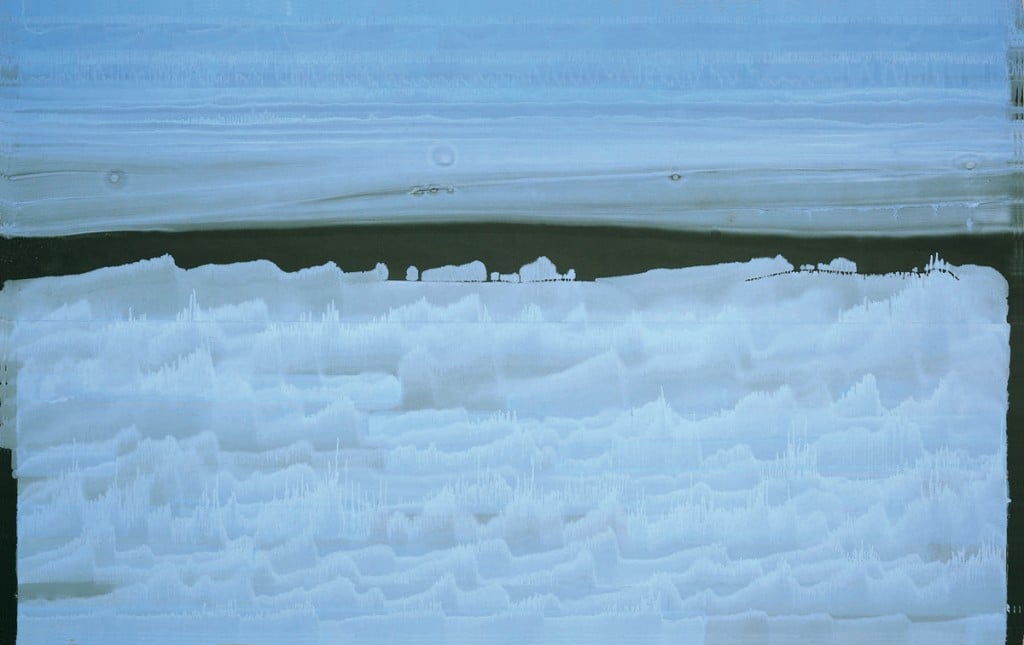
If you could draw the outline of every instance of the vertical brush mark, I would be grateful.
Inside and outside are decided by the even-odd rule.
[[[17,366],[11,354],[11,344],[10,333],[13,328],[13,320],[0,320],[0,448],[11,449],[15,448],[16,434],[16,403],[17,399],[16,384]]]
[[[0,572],[4,572],[0,577],[0,641],[14,643],[17,632],[18,582],[16,562],[17,544],[17,485],[12,470],[12,450],[7,447],[0,447]]]
[[[1010,326],[1011,372],[1009,383],[1009,405],[1007,413],[1007,454],[1009,498],[1007,532],[1007,643],[1021,641],[1024,637],[1024,467],[1024,439],[1013,429],[1024,427],[1024,363],[1024,2],[1014,1],[1014,24],[1011,29],[1007,60],[1009,80],[1012,148],[1011,166],[1014,174],[1011,208],[1012,235],[1005,272],[1010,288],[1008,319]]]
[[[1012,46],[1008,49],[1007,62],[1009,75],[1011,119],[1015,121],[1024,120],[1024,46]]]
[[[14,643],[17,632],[17,609],[18,605],[16,556],[17,552],[17,485],[13,470],[16,445],[16,407],[17,397],[16,386],[18,370],[12,355],[11,336],[15,323],[11,315],[0,315],[0,640]]]
[[[16,45],[16,27],[13,20],[6,16],[0,16],[0,90],[18,87],[21,83],[19,67],[17,57],[18,51]]]
[[[1024,466],[1024,440],[1015,429],[1024,427],[1024,359],[1024,199],[1018,198],[1015,209],[1017,227],[1009,253],[1007,279],[1010,286],[1008,320],[1010,326],[1011,372],[1009,383],[1009,406],[1006,420],[1007,434],[1006,445],[1009,495],[1007,535],[1008,543],[1007,568],[1007,642],[1019,642],[1024,636]]]
[[[15,385],[18,371],[11,356],[11,341],[10,336],[14,323],[8,316],[0,316],[0,640],[13,643],[17,632],[17,609],[18,605],[16,556],[17,550],[17,486],[13,470],[13,457],[16,446],[16,407],[17,395]]]

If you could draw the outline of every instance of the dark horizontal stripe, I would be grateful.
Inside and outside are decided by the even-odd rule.
[[[856,261],[860,273],[902,272],[924,267],[934,252],[952,264],[980,264],[993,267],[1009,279],[1013,273],[1024,273],[1024,258],[1014,263],[1014,236],[1006,235],[924,236],[906,238],[864,237],[803,238],[775,235],[742,235],[713,231],[700,233],[624,227],[497,224],[421,224],[376,226],[363,225],[310,228],[173,232],[129,232],[43,238],[0,238],[0,275],[4,280],[57,275],[70,275],[170,254],[180,268],[266,259],[288,272],[332,262],[347,272],[372,270],[378,261],[389,265],[391,279],[403,279],[408,265],[422,269],[481,260],[490,272],[510,273],[544,254],[562,271],[573,268],[579,280],[640,273],[654,268],[677,268],[783,255],[794,267],[844,257]]]

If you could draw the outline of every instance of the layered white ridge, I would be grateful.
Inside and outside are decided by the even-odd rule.
[[[782,257],[574,283],[548,261],[533,262],[512,278],[482,282],[401,280],[393,268],[353,274],[329,265],[287,274],[266,262],[182,269],[167,257],[75,276],[8,282],[0,294],[9,390],[4,442],[16,449],[20,642],[387,642],[457,640],[711,642],[790,636],[828,642],[990,642],[1003,639],[1006,592],[1006,424],[1008,365],[1007,284],[993,269],[934,262],[907,275],[861,275],[843,258],[796,270]]]

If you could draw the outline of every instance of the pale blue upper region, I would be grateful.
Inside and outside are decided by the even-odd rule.
[[[353,100],[424,102],[680,102],[693,90],[819,90],[901,88],[989,88],[1006,84],[1006,49],[1016,9],[1011,0],[856,2],[808,0],[692,0],[565,2],[315,2],[259,0],[245,3],[177,2],[118,3],[88,2],[24,3],[9,25],[22,88],[126,87],[205,88],[316,88]]]
[[[342,223],[495,221],[626,225],[797,234],[959,234],[1012,231],[1024,136],[1010,100],[1021,69],[1024,15],[1020,0],[865,0],[675,0],[559,2],[301,2],[21,2],[14,0],[0,25],[0,235],[56,235],[105,230],[331,225]]]
[[[555,2],[544,0],[523,0],[513,3],[490,0],[350,0],[343,3],[305,0],[190,1],[154,0],[145,3],[119,2],[115,0],[55,0],[45,3],[26,2],[22,14],[30,18],[74,17],[87,18],[131,15],[142,17],[199,17],[220,20],[247,20],[253,17],[276,20],[288,18],[298,21],[322,21],[403,16],[474,18],[485,20],[506,17],[587,19],[591,18],[672,17],[734,21],[765,20],[869,20],[923,23],[938,22],[998,22],[1013,5],[1003,0],[978,0],[969,4],[955,0],[865,0],[855,3],[821,0],[630,0],[582,0]]]

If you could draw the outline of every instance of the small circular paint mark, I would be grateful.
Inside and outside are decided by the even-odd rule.
[[[124,185],[126,180],[124,172],[119,170],[113,170],[107,173],[106,180],[109,187],[119,188]]]
[[[456,157],[454,148],[448,145],[441,145],[434,148],[433,149],[430,154],[430,159],[433,164],[445,167],[453,165]]]
[[[956,155],[953,160],[953,167],[960,170],[972,171],[981,166],[984,159],[977,154],[971,153],[962,154]]]
[[[669,180],[675,181],[679,181],[682,179],[682,175],[678,173],[674,173],[669,176]]]

